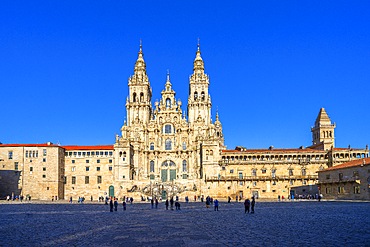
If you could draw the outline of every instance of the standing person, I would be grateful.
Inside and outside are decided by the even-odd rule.
[[[71,195],[69,202],[72,203],[72,197]]]
[[[110,212],[113,212],[113,200],[111,199],[109,204],[110,206]]]
[[[151,209],[155,208],[154,207],[154,201],[152,197],[151,202]]]
[[[210,206],[210,199],[207,195],[206,200],[206,208],[209,208]]]
[[[214,210],[217,211],[218,211],[219,203],[219,202],[216,198],[214,201]]]
[[[245,213],[249,213],[250,207],[250,200],[247,198],[244,203],[245,209]]]
[[[133,198],[132,196],[130,199],[130,203],[132,204],[134,199]]]
[[[123,208],[123,211],[127,210],[126,209],[126,203],[124,199],[122,204]]]
[[[173,206],[174,202],[173,197],[171,197],[170,202],[171,210],[173,210]]]
[[[118,202],[116,198],[115,197],[114,204],[114,211],[117,211],[118,206]]]
[[[165,202],[166,210],[168,210],[169,202],[167,198]]]
[[[255,198],[253,195],[251,203],[251,213],[254,213],[255,202]]]
[[[158,207],[158,203],[159,203],[157,198],[155,198],[155,206],[156,210]]]
[[[232,202],[231,201],[231,197],[229,195],[228,197],[228,203]]]

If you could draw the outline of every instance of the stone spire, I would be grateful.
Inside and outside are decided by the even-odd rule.
[[[195,56],[193,71],[196,73],[204,73],[204,64],[203,60],[201,56],[200,45],[199,40],[198,38],[198,43],[197,47],[196,58]]]
[[[327,113],[324,108],[321,108],[315,122],[315,126],[318,127],[319,127],[320,124],[329,124],[330,126],[331,122],[331,121]]]
[[[134,69],[134,73],[133,77],[136,82],[140,81],[145,83],[149,81],[147,79],[146,68],[146,64],[144,60],[144,57],[142,49],[142,44],[140,40],[140,48],[138,53],[138,57],[136,61]]]

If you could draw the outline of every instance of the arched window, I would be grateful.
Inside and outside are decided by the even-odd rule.
[[[165,150],[172,150],[172,141],[169,139],[168,138],[165,142]]]
[[[171,106],[171,101],[168,97],[166,100],[166,108],[170,108]]]
[[[185,150],[186,150],[186,142],[183,142],[182,145],[182,149]]]
[[[150,150],[154,150],[154,143],[152,143],[154,142],[150,143]]]
[[[142,93],[140,93],[140,102],[144,102],[144,94]]]
[[[204,91],[202,92],[201,93],[201,100],[204,101],[205,99],[205,95]]]
[[[183,160],[182,166],[182,170],[183,172],[187,172],[187,164],[186,160]]]
[[[194,92],[194,100],[197,100],[198,96],[198,93],[196,92]]]
[[[171,134],[172,132],[172,126],[168,124],[166,126],[165,124],[164,133],[167,134]]]
[[[133,102],[136,102],[136,93],[133,93]]]
[[[150,172],[154,172],[154,161],[150,161]]]

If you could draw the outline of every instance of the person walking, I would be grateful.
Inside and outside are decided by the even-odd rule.
[[[228,197],[228,203],[232,202],[231,201],[231,197],[229,195]]]
[[[247,198],[244,203],[245,209],[245,213],[249,213],[250,207],[250,200]]]
[[[165,202],[166,210],[168,210],[169,202],[167,198]]]
[[[251,203],[251,213],[254,213],[255,202],[255,198],[253,195]]]
[[[214,201],[214,210],[217,211],[218,211],[219,203],[219,202],[216,198]]]
[[[158,206],[159,203],[157,198],[155,198],[155,207],[157,210]]]
[[[173,210],[173,207],[174,201],[173,197],[171,197],[170,202],[171,210]]]
[[[115,197],[114,204],[114,211],[117,211],[118,206],[118,202],[116,198]]]
[[[155,208],[154,207],[154,201],[152,197],[151,202],[151,209]]]
[[[113,212],[113,207],[114,207],[113,203],[113,199],[111,199],[109,204],[110,206],[110,212]]]
[[[122,204],[123,208],[123,211],[127,210],[126,209],[126,203],[124,199]]]

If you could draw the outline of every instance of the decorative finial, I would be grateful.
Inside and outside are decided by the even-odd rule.
[[[170,81],[170,73],[168,68],[167,71],[167,81]]]
[[[198,52],[200,49],[200,38],[198,38],[198,42],[197,46],[198,48]]]
[[[142,52],[142,39],[140,39],[140,52]]]

